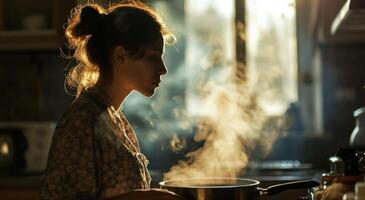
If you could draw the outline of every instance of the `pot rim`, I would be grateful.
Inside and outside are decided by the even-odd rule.
[[[218,177],[216,178],[196,178],[178,179],[174,179],[166,181],[159,182],[159,185],[162,187],[177,188],[194,188],[198,189],[203,188],[212,188],[216,189],[229,188],[239,188],[246,187],[257,186],[261,183],[258,181],[253,179],[239,178],[224,178]],[[177,185],[171,185],[171,183],[176,182],[187,182],[192,181],[195,180],[230,180],[249,181],[253,183],[243,184],[221,185],[183,185],[185,184]]]

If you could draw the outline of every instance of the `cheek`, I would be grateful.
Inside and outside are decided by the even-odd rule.
[[[156,64],[153,62],[151,61],[147,61],[143,63],[144,64],[140,66],[140,70],[139,70],[142,76],[147,77],[149,77],[154,76],[154,75],[156,71],[156,66],[155,68]]]
[[[135,81],[140,82],[150,82],[150,78],[151,80],[153,76],[153,66],[151,66],[146,63],[142,63],[139,65],[135,66],[135,67],[132,74],[131,75]]]

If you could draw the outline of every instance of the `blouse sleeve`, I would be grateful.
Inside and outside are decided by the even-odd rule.
[[[92,123],[87,121],[87,118],[80,115],[64,122],[60,122],[60,126],[57,128],[53,138],[48,158],[48,162],[40,198],[46,200],[56,200],[60,199],[64,200],[89,199],[95,199],[97,191],[96,186],[96,168],[94,158],[94,151],[93,136],[94,132]]]

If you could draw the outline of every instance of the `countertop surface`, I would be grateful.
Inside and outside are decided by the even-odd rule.
[[[11,174],[13,175],[7,174],[0,174],[0,188],[39,188],[41,184],[43,175],[43,173],[39,172],[35,173],[25,173]]]
[[[18,187],[27,188],[39,188],[41,184],[43,176],[43,172],[38,172],[36,173],[20,173],[11,175],[7,174],[0,174],[0,188],[14,188]],[[239,178],[245,178],[254,179],[259,181],[263,183],[268,182],[284,182],[300,180],[307,179],[313,179],[316,173],[318,175],[319,171],[310,171],[302,172],[299,171],[295,172],[286,172],[278,174],[273,173],[251,173]],[[151,187],[159,187],[158,182],[162,181],[162,175],[164,174],[158,171],[152,170],[150,172],[152,179]]]

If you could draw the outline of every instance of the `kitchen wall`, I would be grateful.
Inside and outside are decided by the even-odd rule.
[[[72,101],[73,97],[65,93],[64,86],[64,82],[65,68],[69,61],[62,57],[58,51],[50,51],[48,52],[40,51],[22,52],[2,52],[0,55],[0,90],[2,94],[0,100],[0,121],[54,121],[58,120],[65,107]]]
[[[288,159],[298,158],[303,161],[313,163],[315,167],[323,168],[328,170],[329,166],[327,158],[336,152],[338,148],[347,146],[350,135],[355,125],[355,119],[352,114],[354,110],[365,105],[365,56],[365,37],[358,36],[362,33],[359,33],[354,37],[354,33],[344,33],[332,35],[329,32],[331,24],[344,2],[339,0],[297,0],[297,25],[298,47],[299,83],[299,100],[298,104],[305,127],[307,134],[303,137],[289,137],[278,140],[271,158],[277,158]]]
[[[325,130],[333,134],[339,143],[345,145],[355,125],[355,120],[353,116],[353,111],[358,108],[365,105],[365,58],[365,44],[354,44],[352,45],[337,46],[325,45],[321,46],[323,64],[322,65],[322,76],[324,81],[323,86],[323,98],[324,124]]]
[[[364,67],[365,61],[364,57],[365,53],[365,33],[356,33],[348,32],[331,35],[329,31],[333,20],[345,2],[338,0],[335,1],[323,0],[321,1],[306,1],[307,8],[316,8],[309,11],[308,9],[301,12],[303,17],[298,19],[298,26],[306,24],[299,29],[299,46],[302,57],[301,58],[302,69],[306,69],[315,78],[315,72],[320,73],[321,94],[320,92],[323,116],[323,131],[333,135],[337,141],[343,141],[349,137],[355,124],[353,115],[353,111],[358,108],[365,105],[365,69]],[[319,70],[316,71],[314,61],[316,55],[319,62]],[[303,85],[317,84],[314,82],[306,82],[302,80]],[[345,146],[345,142],[339,142]],[[306,15],[309,18],[305,19]],[[303,4],[303,1],[299,0]]]

